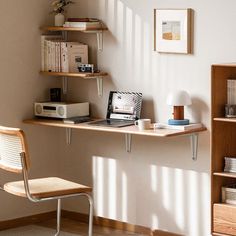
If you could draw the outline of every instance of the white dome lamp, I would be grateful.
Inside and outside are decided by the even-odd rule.
[[[184,119],[184,106],[191,105],[192,103],[190,96],[186,91],[180,90],[176,90],[170,93],[169,94],[167,98],[167,105],[169,105],[173,106],[173,119],[169,119],[168,122],[169,125],[187,125],[189,124],[189,120],[188,119]]]

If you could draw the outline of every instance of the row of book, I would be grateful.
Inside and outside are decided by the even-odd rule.
[[[234,157],[225,157],[225,162],[224,171],[227,172],[231,172],[236,173],[236,158]]]
[[[227,82],[227,104],[236,104],[236,80],[232,79],[228,79]]]
[[[41,70],[51,72],[78,72],[78,66],[80,63],[84,64],[88,64],[88,45],[83,44],[78,42],[67,42],[63,40],[61,35],[41,35]]]

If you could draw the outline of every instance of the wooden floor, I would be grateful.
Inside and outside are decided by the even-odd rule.
[[[83,223],[78,223],[78,221],[74,221],[69,219],[63,218],[62,217],[61,229],[62,231],[70,233],[78,234],[82,236],[87,236],[88,225]],[[111,229],[113,228],[108,228],[104,227],[94,226],[93,231],[93,236],[102,236],[106,235],[115,236],[145,236],[147,235],[140,234],[136,234],[134,233],[117,230]],[[56,220],[48,220],[50,221],[45,221],[37,224],[37,225],[45,227],[54,228],[55,230],[56,226]]]

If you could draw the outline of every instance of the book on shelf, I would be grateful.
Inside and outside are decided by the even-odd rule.
[[[236,80],[234,79],[228,79],[227,82],[227,104],[236,104]]]
[[[191,123],[188,125],[171,125],[164,123],[157,123],[155,124],[154,125],[154,129],[172,129],[186,131],[188,130],[192,130],[196,129],[201,128],[203,127],[202,123]]]
[[[91,118],[88,116],[78,116],[74,117],[63,119],[63,122],[67,124],[76,124],[86,122],[91,121]]]
[[[66,21],[71,22],[99,22],[100,20],[96,18],[68,18],[68,20]]]
[[[42,59],[41,64],[42,62],[41,70],[43,71],[54,72],[78,72],[78,64],[80,63],[84,64],[88,64],[88,45],[83,44],[78,42],[66,42],[60,37],[57,38],[51,37],[47,39],[44,37],[42,37],[41,47]]]
[[[42,71],[46,71],[47,70],[46,65],[47,67],[47,57],[46,59],[47,53],[46,54],[47,47],[47,41],[50,40],[58,39],[62,39],[62,36],[60,35],[41,35],[41,69]]]
[[[66,21],[63,26],[63,27],[67,28],[70,27],[74,28],[72,27],[80,28],[82,30],[95,30],[101,28],[102,28],[102,23],[99,21],[95,21],[81,22],[77,21],[77,22]]]

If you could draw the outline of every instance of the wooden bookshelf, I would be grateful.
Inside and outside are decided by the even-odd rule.
[[[87,29],[76,27],[65,27],[49,26],[44,26],[40,27],[40,30],[43,31],[72,31],[88,33],[92,32],[97,33],[95,32],[107,31],[108,29],[109,28],[102,26],[104,27],[95,28],[91,29]]]
[[[41,74],[45,76],[50,76],[67,77],[77,77],[87,79],[95,78],[99,78],[101,77],[103,78],[108,76],[108,73],[104,72],[87,73],[78,72],[78,73],[56,72],[52,72],[40,71],[40,75]]]
[[[226,64],[212,65],[212,78],[211,85],[212,99],[211,97],[212,111],[211,118],[212,122],[211,145],[211,154],[212,152],[211,161],[211,206],[212,220],[211,227],[213,235],[236,235],[236,206],[222,203],[221,196],[222,187],[236,182],[236,174],[232,173],[224,172],[224,156],[236,156],[236,118],[225,118],[225,104],[227,104],[227,80],[230,79],[236,78],[236,63],[228,63]]]

